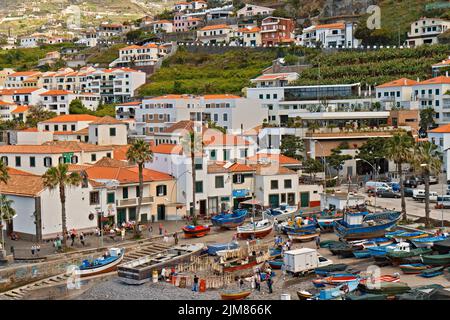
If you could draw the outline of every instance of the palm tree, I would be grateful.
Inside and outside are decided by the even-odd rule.
[[[3,226],[2,221],[6,220],[7,221],[11,220],[16,214],[15,210],[12,206],[14,202],[13,200],[7,198],[5,195],[1,194],[0,197],[0,230],[2,233],[1,239],[2,241],[2,247],[4,250],[4,245]]]
[[[63,236],[63,247],[66,248],[67,232],[67,220],[65,202],[66,204],[66,187],[75,187],[80,185],[82,179],[79,173],[75,172],[69,173],[68,164],[61,163],[57,165],[59,166],[49,168],[42,176],[44,186],[52,190],[58,188],[61,205],[62,230]]]
[[[396,164],[397,168],[397,172],[399,176],[399,180],[401,196],[401,209],[403,218],[403,222],[407,220],[406,209],[406,205],[404,191],[403,178],[402,169],[402,165],[410,160],[412,148],[414,143],[413,137],[405,133],[396,133],[387,141],[386,146],[386,156]]]
[[[439,174],[442,164],[442,155],[437,146],[429,141],[424,141],[426,142],[417,143],[413,150],[412,157],[412,162],[415,169],[420,172],[424,179],[425,189],[425,227],[430,227],[429,186],[429,176],[435,174]]]
[[[10,177],[8,172],[8,168],[6,164],[0,159],[0,183],[5,183],[6,185]],[[4,217],[3,212],[1,212],[0,221],[0,230],[2,238],[2,248],[4,248],[3,231],[3,220],[7,220],[11,219],[14,214],[10,217]],[[1,199],[3,200],[4,195],[0,195]]]
[[[135,224],[134,230],[135,236],[139,236],[138,221],[140,218],[140,213],[143,196],[143,171],[145,163],[153,161],[153,154],[150,148],[148,143],[141,139],[137,139],[129,148],[126,154],[127,160],[138,165],[139,185],[138,205],[136,214],[137,220]]]
[[[196,206],[196,172],[195,167],[196,153],[202,152],[203,142],[201,134],[196,133],[195,130],[190,131],[181,141],[182,146],[185,153],[189,153],[191,161],[192,183],[192,208],[190,214],[192,218],[194,225],[197,225]]]

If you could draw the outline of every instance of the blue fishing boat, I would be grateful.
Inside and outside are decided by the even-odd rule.
[[[341,300],[345,294],[355,291],[358,287],[359,283],[359,280],[353,280],[355,281],[350,281],[342,284],[334,288],[325,289],[321,290],[317,296],[314,297],[318,300]]]
[[[124,248],[109,248],[107,252],[103,256],[96,259],[92,261],[87,260],[83,260],[81,264],[77,273],[80,277],[84,277],[96,275],[111,272],[117,270],[117,267],[124,258]]]
[[[401,212],[387,211],[386,212],[375,214],[369,214],[365,212],[352,213],[348,212],[344,214],[344,218],[334,222],[335,233],[342,239],[350,240],[369,239],[381,237],[384,237],[386,230],[396,225],[400,217]]]
[[[243,224],[247,216],[247,210],[243,209],[240,209],[236,210],[232,213],[223,213],[215,216],[211,218],[211,221],[214,226],[218,226],[218,227],[230,229],[235,228]]]
[[[394,231],[393,231],[385,233],[385,237],[390,238],[394,238],[396,236],[405,232],[404,230],[396,230]]]
[[[356,258],[360,259],[369,258],[372,256],[371,251],[367,250],[357,250],[359,251],[354,251],[353,254]]]
[[[442,236],[433,236],[431,237],[426,237],[413,239],[409,240],[418,248],[421,247],[429,247],[433,246],[435,242],[437,242],[445,240],[448,237]]]
[[[207,247],[207,253],[210,255],[216,255],[218,251],[225,250],[229,250],[238,248],[239,246],[237,242],[231,242],[229,243],[225,243],[209,244]]]
[[[283,259],[274,259],[276,260],[272,260],[268,261],[269,266],[273,269],[281,269],[282,266],[284,262],[283,263]]]
[[[435,277],[443,274],[443,271],[444,267],[442,266],[438,267],[437,267],[424,270],[419,274],[419,276],[427,278]]]
[[[270,248],[269,251],[270,258],[274,258],[281,257],[282,251],[282,249],[280,248]]]
[[[387,252],[387,247],[385,246],[375,246],[373,247],[367,247],[367,250],[370,252],[371,256],[385,256]]]
[[[285,222],[281,224],[281,229],[284,234],[294,233],[301,234],[310,233],[315,232],[315,231],[317,227],[317,220],[313,217],[314,218],[305,219],[298,217],[294,220],[296,221]]]

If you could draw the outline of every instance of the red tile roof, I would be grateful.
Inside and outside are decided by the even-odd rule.
[[[428,132],[433,133],[450,133],[450,124],[444,124],[446,125],[442,125],[434,129],[428,131]]]
[[[65,90],[50,90],[46,92],[40,94],[40,96],[57,96],[64,95],[73,94],[73,92]]]
[[[418,83],[419,85],[426,84],[450,84],[450,75],[449,77],[445,76],[437,76],[439,77],[432,78]]]
[[[29,107],[27,106],[19,106],[15,109],[11,112],[11,113],[15,114],[27,112],[29,109]]]
[[[93,124],[97,125],[102,124],[125,124],[125,123],[110,116],[105,116],[92,122],[90,123]]]
[[[405,78],[400,78],[402,79],[399,79],[389,82],[376,86],[376,88],[394,87],[405,86],[412,86],[418,84],[418,82],[417,81]]]
[[[151,149],[153,153],[168,154],[176,154],[181,155],[183,151],[183,147],[181,145],[169,144],[158,144],[160,145],[152,146],[151,145]]]
[[[232,28],[228,25],[224,24],[217,24],[219,25],[214,25],[206,26],[200,29],[200,31],[216,30],[219,29],[230,29]]]
[[[259,162],[266,161],[274,163],[279,163],[282,165],[300,165],[301,163],[299,160],[286,156],[282,154],[273,154],[261,153],[247,158],[248,161],[251,162],[255,163]]]
[[[92,115],[84,114],[71,114],[67,115],[61,115],[42,122],[43,123],[53,123],[68,122],[87,121],[94,121],[100,119],[97,117]]]

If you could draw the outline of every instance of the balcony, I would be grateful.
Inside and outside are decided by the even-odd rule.
[[[384,96],[379,99],[383,102],[394,102],[395,100],[395,96]]]
[[[349,138],[349,139],[356,138],[383,137],[388,137],[393,135],[394,133],[407,131],[410,130],[410,127],[404,126],[400,127],[386,126],[387,125],[381,126],[377,128],[372,128],[370,127],[353,129],[325,128],[321,128],[312,132],[310,129],[305,135],[305,137],[313,138],[318,139],[333,139],[340,138],[338,139]]]
[[[430,94],[422,94],[420,95],[416,95],[415,98],[420,101],[421,100],[434,100],[435,96],[436,95]]]

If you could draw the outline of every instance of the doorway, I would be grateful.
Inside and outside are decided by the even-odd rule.
[[[199,201],[200,205],[200,215],[204,216],[205,214],[206,216],[206,207],[207,209],[206,203],[207,205],[206,200],[201,200]]]
[[[163,220],[167,219],[166,218],[166,209],[164,204],[161,204],[157,206],[157,217],[158,221]]]
[[[309,207],[309,192],[302,192],[301,194],[300,192],[301,207]]]

